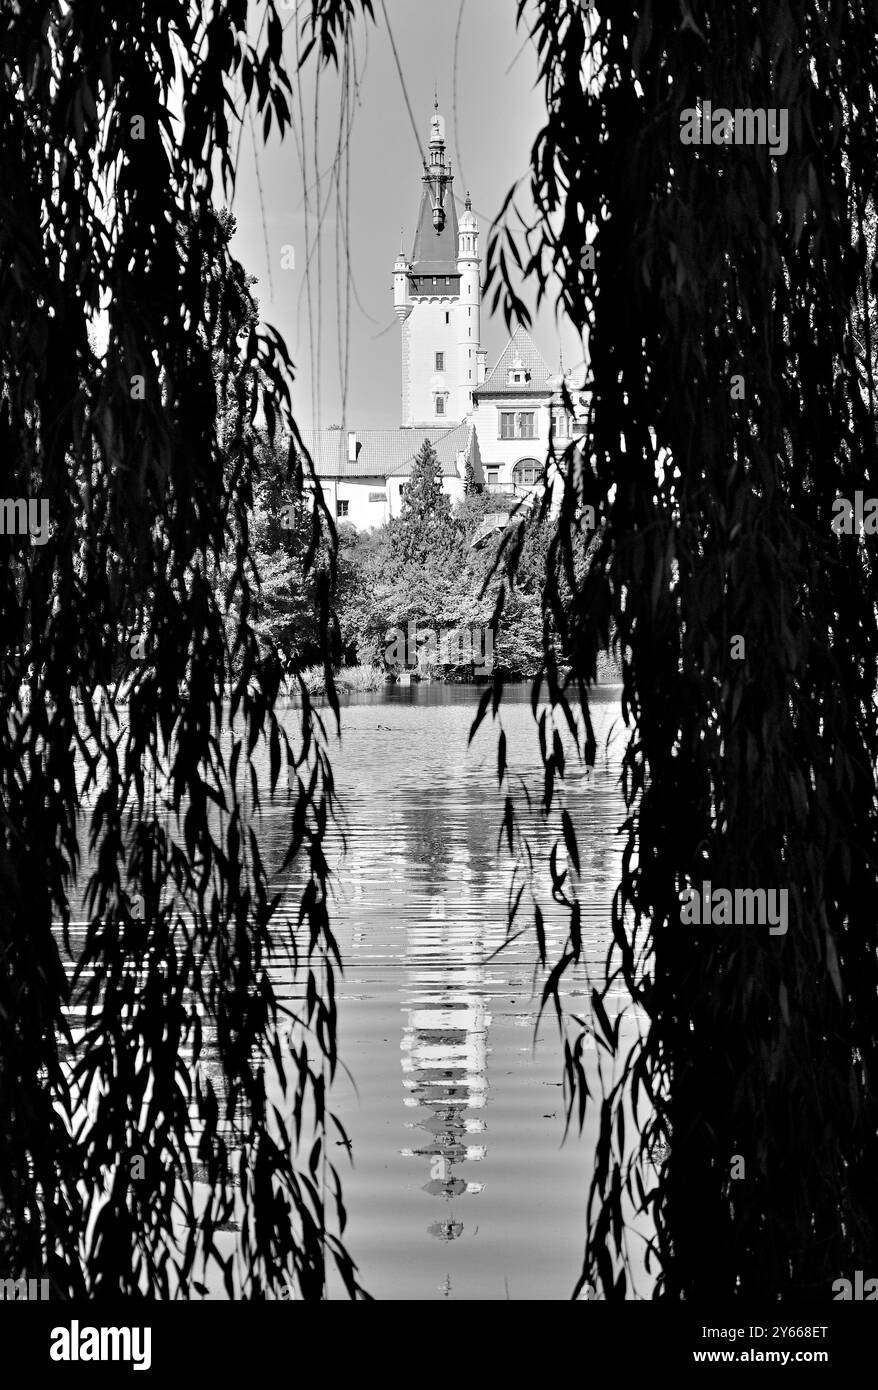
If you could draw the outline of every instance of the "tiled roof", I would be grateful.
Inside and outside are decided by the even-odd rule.
[[[456,427],[435,429],[407,428],[355,431],[359,446],[356,462],[348,460],[348,431],[334,429],[302,432],[303,441],[314,462],[317,475],[322,477],[342,478],[404,476],[410,473],[413,462],[426,437],[435,448],[444,476],[458,477],[457,452],[470,449],[478,457],[470,436],[475,435],[472,425],[466,422]]]
[[[470,422],[465,421],[458,426],[446,432],[437,440],[431,438],[444,477],[457,477],[462,476],[457,467],[457,454],[461,451],[468,452],[471,446],[471,436],[475,433],[474,428]],[[413,429],[404,432],[417,441],[416,449],[403,463],[392,471],[394,476],[406,476],[410,474],[416,456],[429,432]]]
[[[496,394],[515,396],[534,394],[545,395],[553,390],[550,380],[553,374],[528,333],[520,325],[515,331],[492,371],[487,375],[485,381],[475,389],[475,395]],[[507,380],[508,371],[516,366],[519,360],[530,377],[530,381],[509,384]]]
[[[429,189],[425,186],[422,193],[417,226],[411,258],[411,275],[418,276],[458,275],[458,219],[452,190],[453,185],[449,184],[445,195],[444,208],[446,215],[444,227],[438,235],[432,222],[432,203]]]

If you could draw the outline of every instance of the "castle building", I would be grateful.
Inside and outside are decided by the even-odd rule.
[[[348,432],[346,443],[340,430],[322,430],[303,435],[332,513],[360,529],[382,525],[399,511],[406,480],[425,437],[430,439],[440,460],[444,489],[454,503],[464,495],[466,473],[497,498],[498,511],[506,511],[533,492],[540,479],[552,436],[558,453],[583,431],[579,409],[571,415],[561,398],[564,384],[573,400],[582,401],[568,374],[552,372],[527,331],[519,325],[491,370],[482,344],[480,228],[468,193],[459,219],[453,187],[453,173],[446,154],[445,123],[436,102],[430,127],[429,158],[425,158],[417,223],[410,257],[401,248],[393,267],[393,305],[401,326],[401,427],[396,430]]]

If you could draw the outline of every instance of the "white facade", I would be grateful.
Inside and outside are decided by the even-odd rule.
[[[472,415],[481,448],[486,484],[490,489],[494,484],[512,486],[516,469],[523,476],[535,465],[541,471],[548,449],[551,415],[550,396],[538,401],[525,397],[492,399],[480,396]],[[533,437],[505,439],[501,437],[501,413],[514,414],[518,421],[523,417],[533,417]]]
[[[367,530],[385,525],[391,514],[391,497],[390,480],[379,476],[372,478],[320,478],[320,485],[327,508],[339,524],[350,523],[358,530]]]
[[[457,299],[449,295],[437,295],[436,298],[420,298],[413,304],[410,316],[403,324],[403,424],[407,426],[432,428],[461,423],[467,412],[460,409],[461,401],[458,379],[458,356]]]

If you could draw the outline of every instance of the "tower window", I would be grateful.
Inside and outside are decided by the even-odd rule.
[[[432,282],[433,286],[437,286],[437,277],[433,276],[435,277],[432,277]]]
[[[468,317],[471,317],[471,311],[472,313],[471,306],[468,310]]]
[[[436,409],[436,416],[445,416],[445,399],[441,396],[437,396],[435,401]]]
[[[445,356],[444,352],[435,352],[435,372],[444,372],[445,368]]]
[[[445,321],[446,325],[450,325],[450,312],[446,311],[445,316]]]

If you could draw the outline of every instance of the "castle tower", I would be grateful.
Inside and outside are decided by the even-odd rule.
[[[480,295],[477,223],[469,206],[459,229],[453,194],[453,173],[446,159],[445,123],[436,101],[430,129],[429,160],[424,161],[420,207],[411,256],[406,260],[401,250],[394,265],[394,307],[402,326],[402,422],[405,426],[435,429],[459,424],[472,407],[468,391],[477,381],[477,354],[480,347]]]

